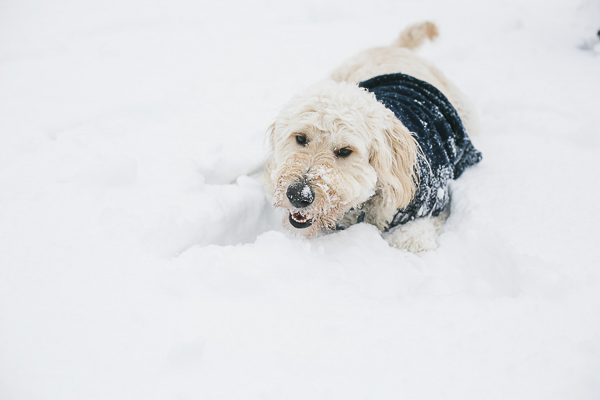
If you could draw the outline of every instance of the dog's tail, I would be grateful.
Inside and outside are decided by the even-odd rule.
[[[413,49],[422,45],[426,39],[433,40],[439,35],[437,26],[433,23],[425,20],[424,22],[416,23],[405,28],[401,33],[398,39],[394,42],[393,46],[403,47]]]

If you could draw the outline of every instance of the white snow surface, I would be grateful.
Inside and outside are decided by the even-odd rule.
[[[600,46],[595,35],[600,25],[600,3],[591,0],[419,1],[272,1],[4,0],[0,7],[0,399],[600,399],[600,102]],[[436,250],[419,256],[390,248],[374,227],[364,224],[313,240],[295,237],[281,229],[282,214],[272,209],[261,185],[246,175],[265,159],[264,133],[286,101],[360,50],[392,42],[404,26],[427,18],[439,24],[441,38],[420,50],[470,97],[481,113],[482,133],[474,142],[485,158],[452,184],[452,209]]]

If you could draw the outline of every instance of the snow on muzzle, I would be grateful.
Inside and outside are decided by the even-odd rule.
[[[289,185],[286,191],[286,195],[291,204],[295,207],[300,209],[308,207],[314,202],[315,196],[314,192],[308,183],[304,181],[297,181]],[[292,226],[299,229],[310,227],[313,221],[307,214],[301,210],[296,211],[290,211],[289,217],[289,221]]]

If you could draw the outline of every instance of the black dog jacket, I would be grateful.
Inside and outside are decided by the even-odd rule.
[[[402,123],[412,134],[420,146],[425,159],[418,157],[419,185],[414,198],[405,208],[399,209],[387,229],[390,229],[420,217],[437,216],[449,205],[449,181],[458,178],[466,168],[479,162],[482,158],[481,153],[475,149],[466,132],[458,113],[446,97],[436,88],[430,84],[405,74],[398,73],[378,76],[358,84],[375,95],[376,99],[390,109]]]

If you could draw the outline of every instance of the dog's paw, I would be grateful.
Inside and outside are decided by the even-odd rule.
[[[417,219],[396,227],[383,236],[389,244],[394,247],[401,250],[406,250],[415,253],[425,252],[435,250],[438,246],[436,239],[439,233],[441,227],[446,219],[446,215],[442,215],[437,217]]]

